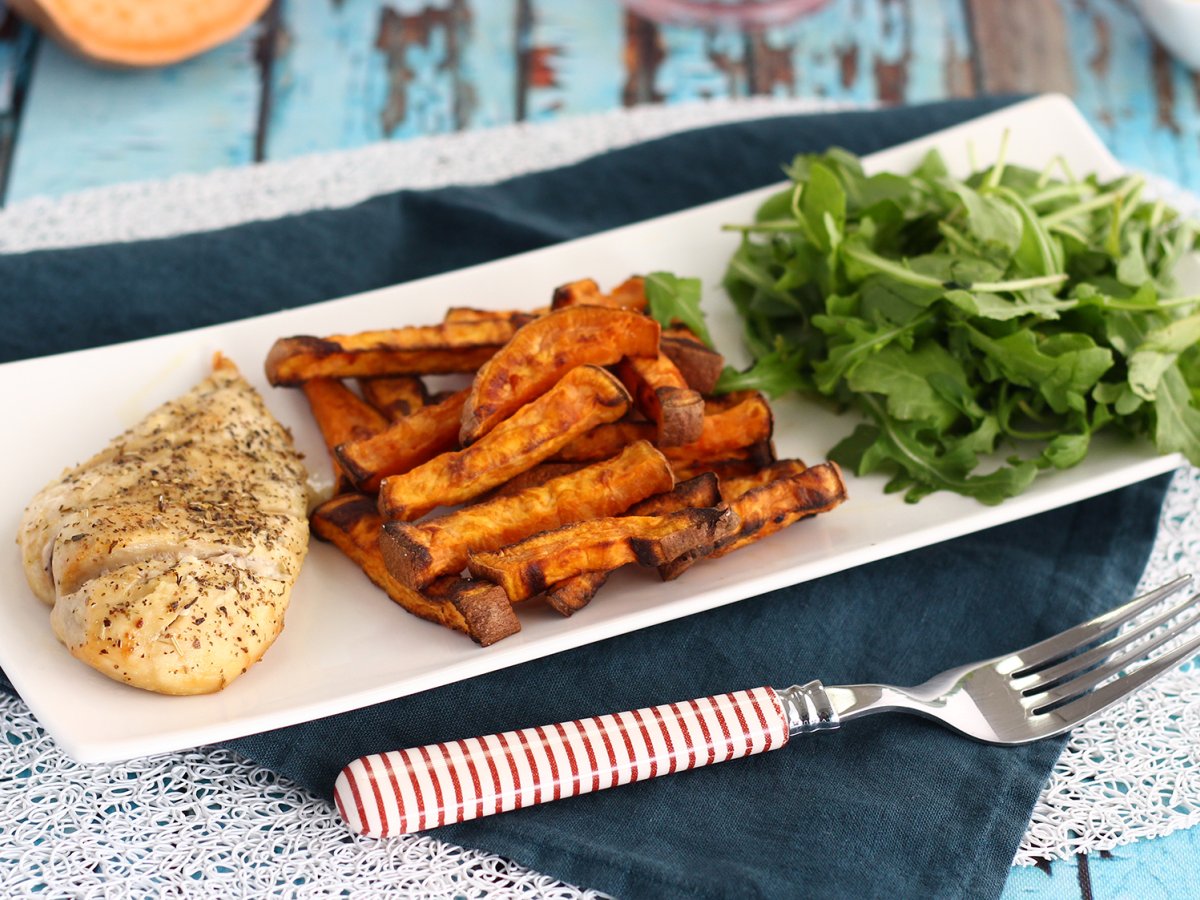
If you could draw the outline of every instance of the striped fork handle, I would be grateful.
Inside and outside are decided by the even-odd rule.
[[[782,690],[766,687],[544,726],[360,757],[344,768],[336,781],[334,797],[339,813],[352,829],[366,836],[381,837],[414,832],[469,820],[776,749],[786,744],[792,734],[838,727],[837,718],[819,681]]]

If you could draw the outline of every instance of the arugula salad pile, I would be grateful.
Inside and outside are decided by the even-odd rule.
[[[887,487],[914,502],[936,490],[951,490],[993,505],[1026,489],[1040,471],[1074,466],[1085,457],[1092,435],[1105,428],[1151,437],[1161,452],[1180,451],[1200,466],[1200,296],[1179,296],[1173,270],[1196,245],[1196,228],[1159,202],[1141,200],[1142,179],[1130,175],[1108,183],[1073,176],[1061,160],[1040,173],[999,162],[963,181],[953,179],[940,155],[931,152],[911,175],[865,174],[855,155],[835,149],[823,155],[797,157],[787,170],[793,185],[763,202],[752,224],[730,226],[744,235],[728,267],[724,286],[745,323],[745,336],[756,363],[743,374],[727,368],[718,390],[759,389],[775,396],[790,390],[814,393],[863,413],[867,421],[829,452],[832,458],[860,475],[880,470],[893,475]],[[999,467],[980,458],[996,451],[1005,457]]]

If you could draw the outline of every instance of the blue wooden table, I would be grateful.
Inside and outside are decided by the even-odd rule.
[[[255,26],[230,43],[186,64],[155,71],[107,71],[79,61],[5,13],[0,0],[0,197],[7,203],[108,184],[361,146],[370,142],[524,121],[539,121],[633,105],[749,95],[803,96],[896,104],[991,92],[1056,90],[1070,94],[1119,158],[1200,191],[1200,76],[1179,66],[1147,35],[1130,0],[833,0],[802,21],[759,32],[656,23],[628,11],[614,0],[393,0],[279,0]],[[1005,897],[1196,896],[1200,829],[1094,856],[1013,871]]]
[[[526,120],[542,120],[636,104],[752,94],[816,96],[856,101],[913,102],[982,92],[1060,90],[1072,96],[1119,157],[1200,190],[1200,78],[1175,64],[1144,30],[1129,0],[834,0],[798,23],[757,33],[655,23],[634,15],[613,0],[391,0],[280,0],[259,23],[234,41],[184,65],[148,72],[102,70],[78,61],[0,12],[0,180],[7,202],[122,181],[158,177],[359,146],[370,142]]]

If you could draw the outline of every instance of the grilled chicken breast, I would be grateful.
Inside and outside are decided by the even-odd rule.
[[[255,663],[281,631],[289,596],[307,550],[305,472],[290,437],[230,361],[217,356],[213,374],[183,396],[161,406],[87,462],[67,471],[35,496],[23,515],[18,538],[28,580],[38,598],[52,605],[52,629],[72,654],[115,680],[160,693],[193,694],[220,690]]]

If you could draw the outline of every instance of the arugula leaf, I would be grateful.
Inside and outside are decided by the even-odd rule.
[[[680,278],[668,272],[655,272],[645,276],[645,290],[650,315],[664,327],[670,327],[678,322],[688,328],[711,348],[713,343],[700,308],[701,282],[695,278]]]
[[[857,471],[888,473],[887,488],[915,501],[935,490],[953,490],[993,504],[1026,488],[1040,470],[1067,468],[1085,458],[1095,432],[1111,427],[1153,438],[1161,452],[1180,450],[1193,461],[1200,459],[1200,297],[1176,297],[1175,267],[1197,246],[1199,229],[1159,203],[1141,201],[1142,180],[1130,175],[1105,183],[1095,176],[1054,182],[1055,167],[1039,172],[999,163],[964,180],[954,179],[939,154],[930,152],[912,173],[865,175],[855,157],[837,149],[826,154],[796,157],[787,170],[794,184],[768,200],[728,267],[724,286],[745,322],[746,340],[758,362],[744,373],[725,372],[719,389],[801,390],[834,398],[867,418],[830,455]],[[1002,443],[1020,452],[1001,462],[995,456]]]
[[[817,163],[810,167],[809,178],[800,197],[800,208],[814,244],[827,254],[841,241],[841,231],[845,221],[847,200],[846,194],[841,184],[831,170],[824,165]]]
[[[982,195],[964,184],[947,180],[942,182],[962,203],[966,211],[966,224],[969,232],[984,248],[994,248],[1009,257],[1016,252],[1021,243],[1023,230],[1020,214],[1002,199]]]
[[[973,497],[985,504],[995,505],[1027,488],[1037,474],[1037,465],[1027,461],[1003,466],[985,475],[966,475],[960,467],[960,460],[941,455],[911,425],[886,415],[876,398],[868,394],[858,395],[863,409],[876,420],[875,441],[864,448],[865,434],[852,443],[843,442],[830,451],[830,458],[862,474],[868,474],[882,461],[898,464],[907,476],[918,484],[907,491],[906,499],[914,503],[928,493],[929,489],[952,491]]]
[[[1009,299],[994,293],[954,290],[945,293],[945,299],[969,315],[999,321],[1004,321],[1025,316],[1040,316],[1047,320],[1057,318],[1060,311],[1074,308],[1079,304],[1072,300],[1060,300],[1045,292],[1031,292],[1023,299]]]
[[[780,340],[774,350],[759,357],[749,369],[739,372],[732,367],[726,365],[717,382],[715,392],[721,394],[745,390],[757,390],[765,393],[774,399],[791,391],[803,391],[812,389],[812,381],[803,375],[795,353],[790,351],[786,344]]]
[[[1073,409],[1081,412],[1086,406],[1085,396],[1113,363],[1111,350],[1097,346],[1088,336],[1076,334],[1053,336],[1040,341],[1032,331],[1022,330],[998,339],[992,339],[982,332],[967,325],[968,338],[973,345],[986,354],[1000,376],[1015,384],[1035,389],[1058,414]]]
[[[894,343],[864,359],[847,377],[847,384],[854,392],[869,392],[885,396],[888,414],[899,419],[924,423],[940,431],[950,427],[960,415],[960,410],[933,386],[930,379],[936,376],[966,386],[965,372],[958,360],[934,342],[924,342],[910,353]]]
[[[1180,452],[1194,465],[1200,465],[1200,412],[1178,367],[1174,366],[1163,374],[1155,406],[1155,441],[1161,452]]]

